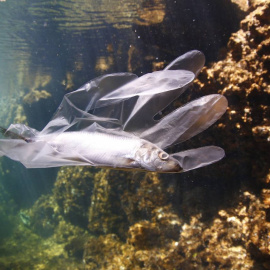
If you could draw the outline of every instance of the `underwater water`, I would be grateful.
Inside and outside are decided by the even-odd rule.
[[[66,166],[57,168],[27,169],[20,163],[5,157],[0,157],[0,269],[230,269],[270,269],[270,222],[269,218],[270,192],[270,99],[269,76],[270,62],[269,49],[270,45],[269,28],[270,1],[210,0],[195,1],[181,0],[99,0],[38,1],[34,0],[0,0],[0,126],[7,127],[13,123],[24,124],[41,131],[53,116],[65,94],[74,91],[90,80],[102,75],[118,72],[131,72],[139,76],[163,69],[174,59],[190,50],[199,50],[204,53],[206,60],[205,66],[183,95],[162,112],[162,116],[188,102],[210,94],[224,95],[228,101],[227,111],[214,125],[191,139],[166,150],[171,153],[204,146],[215,145],[224,149],[226,154],[220,161],[205,167],[178,174],[164,174],[116,170],[84,166]]]

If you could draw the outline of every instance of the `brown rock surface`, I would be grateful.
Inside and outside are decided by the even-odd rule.
[[[236,166],[258,181],[267,182],[269,170],[270,157],[269,153],[270,149],[269,139],[270,119],[270,89],[269,85],[270,71],[270,28],[269,24],[270,10],[270,1],[265,1],[261,2],[259,1],[253,4],[253,10],[241,23],[241,29],[232,35],[228,43],[227,53],[225,59],[213,64],[210,68],[204,68],[197,83],[201,88],[202,94],[214,93],[218,92],[225,95],[228,99],[229,105],[226,115],[221,119],[217,128],[221,131],[216,133],[222,134],[223,139],[218,137],[219,142],[223,145],[229,158],[230,167],[235,168]],[[235,174],[234,169],[226,170],[229,173]]]

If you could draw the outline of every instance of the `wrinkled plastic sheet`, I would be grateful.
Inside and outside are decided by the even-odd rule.
[[[51,121],[39,132],[22,124],[10,125],[9,130],[28,138],[33,138],[44,135],[57,134],[67,131],[78,130],[91,132],[98,125],[105,133],[120,132],[127,134],[131,134],[148,141],[163,149],[187,140],[198,134],[210,126],[223,115],[227,107],[227,101],[224,96],[216,94],[204,96],[188,103],[170,113],[158,121],[154,120],[155,116],[183,93],[188,88],[203,66],[205,61],[203,53],[196,51],[190,51],[176,59],[163,70],[146,74],[140,77],[130,73],[117,73],[100,76],[88,82],[76,91],[66,94]],[[67,165],[96,165],[89,160],[82,161],[83,157],[77,160],[68,158],[64,154],[58,153],[45,142],[34,142],[28,143],[22,140],[6,139],[0,139],[0,155],[5,155],[22,163],[29,168],[62,166]],[[224,158],[224,150],[216,146],[204,146],[199,148],[171,154],[171,156],[177,160],[184,171],[190,170],[210,164]],[[69,155],[79,155],[79,153],[71,153]]]

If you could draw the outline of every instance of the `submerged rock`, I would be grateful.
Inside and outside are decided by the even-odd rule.
[[[0,268],[7,269],[184,269],[270,269],[270,221],[270,194],[269,185],[270,181],[269,130],[270,101],[269,78],[269,26],[270,0],[265,1],[249,1],[249,6],[243,9],[250,14],[241,22],[241,29],[231,36],[222,60],[213,64],[208,68],[204,68],[194,87],[194,92],[186,99],[192,99],[199,94],[222,93],[229,99],[228,114],[205,137],[200,138],[200,144],[209,142],[209,137],[213,138],[226,149],[227,158],[222,164],[190,174],[187,178],[195,175],[201,182],[196,184],[185,178],[175,180],[172,176],[162,176],[155,174],[135,174],[110,170],[96,170],[85,168],[65,168],[60,170],[52,194],[41,197],[29,211],[23,212],[31,219],[26,218],[27,227],[20,222],[13,237],[0,246]],[[148,9],[141,17],[147,22]],[[136,55],[137,51],[132,49],[129,54]],[[204,179],[210,179],[208,188]],[[189,186],[188,192],[183,188],[185,184]],[[225,199],[220,204],[219,195]],[[155,67],[163,66],[163,61]]]
[[[221,120],[218,128],[222,130],[223,139],[219,138],[223,145],[228,157],[228,166],[232,169],[224,168],[233,177],[238,174],[245,174],[248,180],[251,176],[259,182],[268,182],[270,156],[269,132],[270,99],[269,76],[270,72],[269,57],[270,39],[269,30],[270,1],[254,1],[251,12],[245,19],[240,22],[241,29],[232,35],[228,43],[227,53],[224,60],[215,63],[208,69],[204,68],[197,82],[203,93],[212,93],[217,91],[225,95],[229,102],[227,113]]]

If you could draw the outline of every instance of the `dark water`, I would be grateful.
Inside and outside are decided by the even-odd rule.
[[[223,57],[223,51],[231,34],[237,30],[243,14],[229,1],[215,1],[207,0],[199,1],[159,0],[153,1],[111,0],[69,0],[65,1],[7,0],[0,2],[0,112],[1,125],[6,126],[15,122],[25,123],[34,128],[41,130],[52,116],[66,92],[75,90],[89,80],[103,74],[124,71],[129,71],[139,75],[153,71],[152,62],[163,62],[168,63],[176,57],[192,49],[202,50],[206,56],[207,65]],[[3,221],[0,234],[3,240],[12,235],[17,224],[42,236],[50,235],[50,229],[40,226],[39,230],[27,223],[28,216],[33,216],[34,210],[27,212],[42,195],[51,193],[59,169],[26,170],[22,165],[1,157],[0,192],[0,216]],[[220,189],[215,178],[204,184],[210,193],[196,202],[203,200],[206,206],[212,202],[207,200],[210,195],[218,199],[226,196],[226,184]],[[180,188],[179,176],[165,176],[171,181],[166,188],[184,189],[196,184],[197,175],[192,172],[184,177]],[[68,218],[73,224],[80,225],[83,229],[87,229],[87,217],[77,214],[78,221],[74,221],[74,216]],[[20,268],[16,265],[4,268],[11,264],[2,259],[3,269],[31,269],[25,261]],[[43,91],[47,91],[45,96],[38,97],[26,96],[32,91]],[[171,196],[172,203],[176,205],[182,202],[181,196]],[[26,242],[14,242],[18,250],[25,248]],[[239,189],[239,184],[235,182],[235,186],[230,186],[228,190]],[[111,210],[116,216],[121,215],[121,211]],[[200,173],[208,173],[207,169],[202,169]],[[2,245],[3,254],[7,252]],[[92,183],[87,189],[93,189]],[[72,253],[69,245],[66,249]],[[48,215],[45,209],[43,215]],[[123,182],[123,189],[127,188]],[[147,213],[141,217],[148,217]],[[11,254],[6,254],[9,259]],[[54,222],[52,218],[49,222]],[[78,240],[78,245],[82,242]]]
[[[142,1],[100,1],[44,1],[40,2],[27,0],[16,2],[12,0],[1,2],[1,37],[0,41],[1,77],[1,93],[18,93],[18,88],[31,87],[33,78],[26,82],[26,76],[34,76],[33,73],[52,76],[54,80],[62,80],[67,72],[78,74],[76,87],[103,71],[123,71],[127,70],[128,49],[133,46],[141,51],[136,53],[141,63],[131,68],[139,73],[148,71],[144,57],[149,56],[162,60],[170,61],[174,56],[195,48],[203,51],[207,57],[207,61],[216,60],[221,47],[225,45],[230,34],[237,29],[239,19],[232,5],[208,1],[197,2],[193,1]],[[113,64],[109,60],[105,61],[109,66],[95,72],[95,66],[98,58],[112,56]],[[157,15],[149,13],[154,10]]]
[[[191,49],[197,49],[203,51],[206,56],[207,62],[218,59],[220,50],[225,46],[229,36],[238,26],[240,16],[233,5],[226,2],[218,3],[209,0],[198,3],[194,1],[139,1],[135,3],[131,1],[36,1],[24,0],[19,2],[10,0],[0,3],[1,7],[0,11],[1,23],[0,49],[1,125],[6,126],[15,121],[20,123],[27,121],[28,125],[39,130],[43,128],[52,116],[66,91],[73,91],[90,79],[105,73],[125,71],[130,71],[139,75],[152,71],[152,62],[169,61]],[[41,98],[38,102],[26,101],[23,97],[32,90],[45,90],[52,96],[48,98]],[[17,169],[11,171],[16,179]],[[224,16],[220,14],[220,9],[224,10]],[[41,175],[48,174],[42,171]]]

